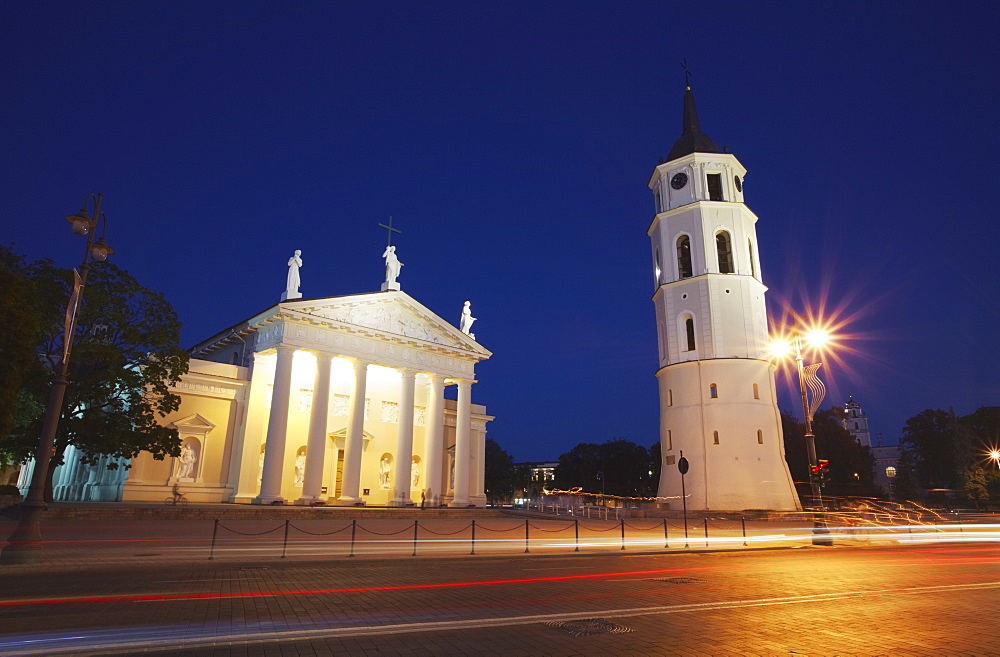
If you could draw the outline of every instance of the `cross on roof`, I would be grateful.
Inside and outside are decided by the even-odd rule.
[[[690,77],[692,74],[688,67],[687,63],[686,58],[682,61],[681,65],[685,73],[685,84],[686,88],[690,89]]]
[[[387,245],[387,249],[391,244],[391,237],[393,233],[401,234],[401,230],[397,229],[392,226],[392,217],[390,214],[388,225],[383,224],[379,222],[379,227],[386,229],[388,234]]]

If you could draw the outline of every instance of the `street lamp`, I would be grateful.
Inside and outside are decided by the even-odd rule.
[[[74,233],[87,236],[85,254],[78,272],[74,270],[74,284],[67,308],[63,346],[63,355],[56,367],[51,386],[28,494],[21,506],[21,516],[17,527],[8,539],[8,544],[0,556],[0,563],[33,563],[40,560],[42,552],[42,538],[40,528],[40,517],[46,507],[44,493],[50,461],[54,454],[55,437],[62,412],[66,388],[70,353],[75,333],[76,321],[92,262],[103,262],[115,251],[107,244],[104,234],[107,224],[107,216],[100,210],[104,194],[91,194],[86,197],[82,208],[74,215],[65,218],[70,222]],[[94,230],[100,222],[103,226],[102,235],[95,240]],[[89,212],[87,206],[93,201],[93,215]]]
[[[823,363],[817,363],[805,366],[802,352],[803,337],[809,346],[820,347],[828,342],[830,337],[824,330],[813,329],[803,333],[795,329],[790,342],[786,340],[776,340],[772,345],[772,352],[778,357],[794,354],[797,367],[799,388],[806,430],[805,437],[809,470],[809,480],[814,507],[820,512],[824,510],[819,476],[820,465],[817,457],[813,427],[813,418],[824,398],[827,389],[816,373]],[[827,539],[813,538],[813,544],[822,545],[833,544]],[[824,527],[819,516],[814,515],[814,527]]]
[[[992,449],[987,455],[990,460],[994,461],[997,466],[998,470],[1000,470],[1000,450],[996,449]]]

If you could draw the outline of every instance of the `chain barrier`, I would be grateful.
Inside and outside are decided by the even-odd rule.
[[[268,534],[281,529],[284,525],[284,523],[272,529],[261,532],[241,532],[225,526],[220,523],[219,522],[219,526],[226,530],[236,534],[247,536],[258,536]]]
[[[476,526],[477,528],[483,530],[499,532],[504,532],[517,530],[522,528],[522,525],[519,523],[511,527],[504,529],[495,529],[483,526],[484,525],[478,524]]]
[[[469,527],[464,527],[457,530],[453,532],[439,532],[429,529],[426,526],[422,528],[422,531],[432,534],[440,536],[452,536],[457,534],[462,533],[469,529]]]
[[[564,527],[559,528],[555,529],[547,529],[531,524],[531,528],[539,531],[551,533],[564,531],[569,529],[575,525],[571,524]]]
[[[628,527],[640,531],[651,531],[660,527],[662,523],[655,523],[648,527],[644,527],[635,525],[631,523],[624,523]]]
[[[364,528],[365,527],[358,526],[358,529],[374,535],[385,536],[390,536],[404,533],[410,529],[410,527],[406,527],[400,530],[393,532],[380,532]]]
[[[618,527],[614,525],[608,528],[602,529],[590,528],[586,526],[581,524],[579,525],[588,531],[603,532],[612,531],[618,529]]]
[[[326,536],[335,534],[346,531],[352,526],[349,524],[343,527],[343,528],[329,532],[313,532],[294,525],[291,527],[302,533],[314,536]]]

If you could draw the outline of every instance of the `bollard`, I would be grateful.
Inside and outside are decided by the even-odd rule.
[[[416,557],[417,555],[418,527],[418,520],[415,520],[413,530],[414,528],[413,543],[413,551],[411,556]]]
[[[707,518],[704,518],[704,525],[705,547],[709,547],[708,534],[708,523]]]
[[[741,516],[741,521],[743,538],[744,538],[743,546],[747,546],[748,545],[747,540],[745,520],[745,519],[746,518]]]
[[[354,557],[355,538],[356,532],[356,520],[352,520],[351,543],[349,557]]]
[[[575,542],[576,546],[574,551],[579,553],[579,523],[578,519],[574,519],[575,537]]]
[[[667,524],[667,520],[665,517],[663,520],[663,526],[665,545],[665,549],[669,547],[668,528]]]
[[[212,540],[211,545],[209,560],[214,560],[214,550],[215,548],[217,531],[219,523],[219,519],[215,519],[214,523]]]
[[[529,521],[525,519],[525,548],[524,553],[529,553]]]
[[[471,550],[470,555],[475,555],[475,521],[473,518],[471,528],[472,528],[471,545]]]
[[[623,517],[620,521],[621,531],[621,535],[622,545],[621,550],[625,550],[626,549],[625,544],[625,536],[624,519]]]
[[[286,558],[287,545],[290,520],[285,520],[285,528],[283,546],[282,554],[280,558],[282,559]]]

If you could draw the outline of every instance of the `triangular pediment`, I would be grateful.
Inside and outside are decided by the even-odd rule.
[[[216,425],[212,423],[197,413],[171,422],[170,426],[179,429],[185,429],[191,431],[201,431],[208,432],[215,428]]]
[[[441,318],[408,295],[400,291],[384,292],[322,299],[282,302],[281,308],[298,314],[320,318],[393,336],[490,354],[472,338]]]

